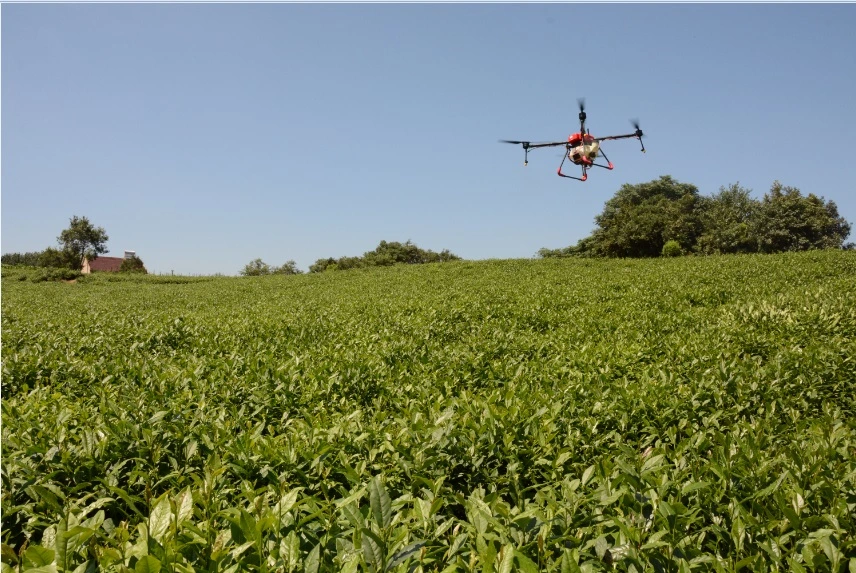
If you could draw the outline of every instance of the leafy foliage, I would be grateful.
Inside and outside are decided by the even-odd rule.
[[[2,273],[4,280],[26,281],[35,282],[58,281],[70,281],[78,279],[82,276],[80,272],[67,268],[37,267],[27,267],[19,265],[4,266]]]
[[[771,253],[831,248],[842,249],[852,225],[839,215],[836,204],[811,194],[803,196],[799,190],[775,182],[761,201],[751,198],[750,191],[735,184],[722,188],[711,197],[700,196],[695,186],[678,182],[669,176],[662,176],[658,180],[636,185],[625,184],[605,205],[603,212],[594,219],[598,226],[592,234],[574,246],[561,249],[541,249],[538,254],[541,258],[586,257],[654,257],[662,254],[664,245],[671,240],[677,242],[683,252],[704,254]]]
[[[701,214],[703,233],[698,239],[697,250],[704,254],[725,254],[750,253],[759,251],[757,227],[762,205],[750,196],[750,191],[736,183],[722,189],[704,202]]]
[[[672,257],[679,256],[683,253],[680,245],[677,241],[673,240],[668,240],[664,245],[662,251],[662,256],[668,257]]]
[[[48,247],[44,251],[23,253],[9,253],[2,255],[3,265],[14,266],[37,267],[47,268],[79,270],[80,263],[75,254],[68,251]]]
[[[2,311],[2,570],[111,571],[782,571],[843,572],[856,566],[856,254],[842,250],[796,253],[642,260],[555,259],[531,261],[454,262],[249,280],[109,274],[87,277],[75,284],[3,281]]]
[[[242,276],[259,276],[275,274],[290,275],[302,274],[302,272],[296,265],[296,261],[290,260],[279,267],[273,267],[266,263],[262,259],[258,258],[247,264],[241,272]]]
[[[240,275],[247,276],[259,276],[271,274],[271,267],[260,258],[256,258],[245,266]]]
[[[681,183],[668,176],[663,176],[658,180],[636,185],[625,184],[606,204],[603,212],[595,218],[598,228],[593,235],[595,251],[599,254],[612,257],[655,257],[660,255],[666,242],[675,239],[684,250],[692,248],[701,229],[697,208],[700,201],[697,188],[691,184]]]
[[[410,241],[404,243],[396,242],[389,242],[382,240],[375,250],[367,252],[361,257],[349,257],[318,259],[309,269],[311,273],[316,273],[331,270],[342,270],[381,266],[389,266],[397,264],[421,264],[461,260],[461,258],[447,250],[437,253],[431,250],[421,249]]]
[[[40,260],[41,252],[28,252],[26,253],[5,253],[0,257],[0,261],[3,265],[16,266],[29,266],[33,267],[40,266]]]
[[[124,258],[120,266],[120,272],[127,272],[147,274],[147,271],[142,260],[134,254],[132,257]]]
[[[106,242],[110,239],[102,227],[96,227],[85,217],[72,216],[69,227],[61,232],[57,240],[66,256],[70,261],[74,261],[74,268],[79,269],[84,257],[93,260],[99,255],[107,252]]]
[[[831,201],[827,202],[813,194],[803,197],[797,188],[783,186],[777,181],[772,186],[770,192],[766,194],[761,203],[758,225],[759,231],[759,247],[762,252],[774,252],[795,251],[811,249],[840,248],[851,231],[851,224],[839,215],[836,204]]]

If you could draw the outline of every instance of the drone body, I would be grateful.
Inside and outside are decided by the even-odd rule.
[[[559,176],[583,181],[587,180],[587,170],[594,166],[612,170],[614,167],[601,148],[601,141],[631,138],[635,138],[641,141],[643,133],[639,128],[638,122],[633,122],[636,129],[634,133],[622,135],[609,136],[597,138],[593,137],[585,127],[586,114],[584,108],[584,100],[578,100],[580,109],[579,117],[580,121],[580,131],[569,136],[567,141],[563,141],[540,143],[532,143],[525,141],[500,140],[502,142],[522,145],[525,152],[524,165],[528,165],[528,153],[530,149],[565,145],[565,150],[558,172]],[[562,173],[562,167],[566,159],[581,167],[582,171],[582,177],[575,177]],[[607,165],[595,163],[599,153],[607,163]],[[645,152],[644,144],[642,144],[642,152]]]

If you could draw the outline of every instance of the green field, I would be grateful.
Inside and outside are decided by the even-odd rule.
[[[291,276],[212,278],[91,276],[74,283],[18,281],[19,272],[2,269],[2,571],[587,571],[856,571],[856,252],[828,251],[791,254],[636,260],[563,259],[460,262]]]

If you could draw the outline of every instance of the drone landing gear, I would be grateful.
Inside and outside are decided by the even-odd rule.
[[[581,178],[568,175],[562,173],[562,167],[564,163],[565,159],[567,159],[568,155],[567,149],[565,154],[563,154],[563,158],[557,172],[560,177],[570,178],[581,181],[587,181],[586,165],[584,164],[581,165],[582,169],[582,176]]]
[[[608,164],[607,166],[595,163],[592,163],[593,166],[596,166],[611,170],[614,168],[613,164],[609,161],[607,156],[605,154],[602,149],[599,149],[599,152],[607,162]]]

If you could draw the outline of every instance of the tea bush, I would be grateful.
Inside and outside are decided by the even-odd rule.
[[[822,252],[639,260],[554,259],[464,262],[255,278],[85,277],[76,284],[2,281],[2,566],[4,571],[710,571],[852,571],[856,566],[856,360],[856,252]]]

